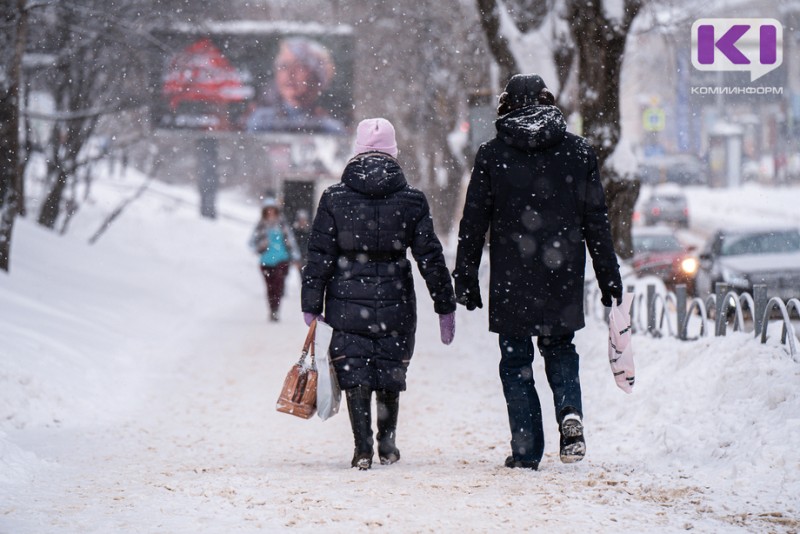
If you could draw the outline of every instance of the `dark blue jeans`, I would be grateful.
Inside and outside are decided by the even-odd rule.
[[[544,449],[544,434],[540,401],[536,391],[532,366],[534,351],[531,338],[517,338],[500,335],[499,340],[501,359],[499,366],[500,376],[506,401],[512,438],[511,443],[514,459],[528,461],[541,461]],[[559,422],[567,413],[576,413],[582,417],[581,390],[579,376],[579,357],[572,342],[574,333],[561,336],[541,336],[537,338],[537,345],[544,359],[545,372],[553,394],[556,418]]]

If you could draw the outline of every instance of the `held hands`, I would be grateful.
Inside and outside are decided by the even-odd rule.
[[[448,345],[452,343],[455,333],[455,312],[450,312],[452,313],[439,315],[440,334],[442,343]]]
[[[455,312],[447,314],[439,315],[440,333],[441,341],[446,345],[451,344],[454,338],[455,332]],[[308,312],[303,312],[304,323],[309,327],[313,321],[319,319],[324,321],[324,316]]]

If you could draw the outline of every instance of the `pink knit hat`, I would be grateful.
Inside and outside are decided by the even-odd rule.
[[[380,151],[395,157],[397,156],[398,150],[395,137],[395,131],[393,125],[387,120],[383,118],[369,118],[361,121],[357,127],[355,146],[355,155],[372,151]]]

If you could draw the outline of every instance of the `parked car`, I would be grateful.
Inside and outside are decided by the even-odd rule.
[[[644,160],[639,167],[639,177],[642,184],[648,184],[673,183],[683,185],[702,185],[707,184],[707,173],[705,165],[700,159],[690,154],[674,154],[670,155],[655,156]]]
[[[663,187],[655,188],[648,199],[642,204],[641,211],[641,217],[646,225],[654,225],[660,223],[676,224],[681,227],[685,228],[689,226],[689,213],[688,204],[686,196],[681,189],[676,186],[674,187]]]
[[[634,254],[632,260],[634,272],[639,276],[652,275],[663,280],[668,289],[672,289],[679,284],[686,284],[689,295],[694,295],[694,284],[698,263],[693,253],[695,247],[685,247],[677,238],[673,230],[663,227],[638,227],[633,229],[632,236]]]
[[[724,282],[737,292],[752,291],[753,284],[766,284],[768,296],[786,299],[800,296],[800,230],[796,228],[784,228],[762,229],[741,229],[718,230],[703,249],[699,257],[699,267],[695,282],[697,290],[702,296],[714,291],[717,282]]]

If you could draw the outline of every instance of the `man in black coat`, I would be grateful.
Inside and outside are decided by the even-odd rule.
[[[536,75],[514,75],[499,100],[496,137],[480,146],[476,156],[461,222],[454,280],[457,301],[471,310],[482,306],[477,274],[487,231],[490,235],[489,331],[498,333],[501,350],[500,374],[508,409],[512,452],[505,465],[537,469],[544,452],[544,436],[540,402],[534,386],[532,364],[534,353],[531,337],[535,337],[544,360],[547,377],[552,390],[561,437],[561,460],[568,463],[581,460],[585,454],[578,355],[572,342],[575,331],[584,326],[583,298],[584,292],[585,249],[589,249],[604,304],[610,307],[612,298],[621,299],[622,287],[595,153],[583,138],[566,132],[566,122],[541,78]]]

